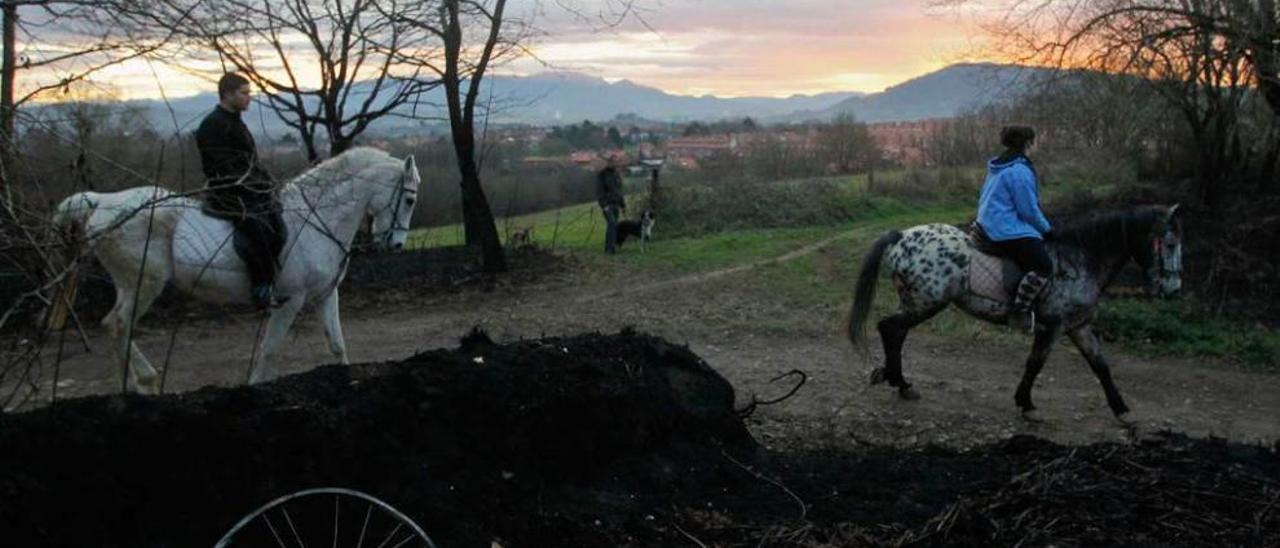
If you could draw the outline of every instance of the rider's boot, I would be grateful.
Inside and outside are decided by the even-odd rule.
[[[1035,312],[1035,302],[1048,284],[1049,279],[1035,272],[1028,272],[1022,279],[1017,288],[1014,301],[1007,320],[1009,325],[1028,332],[1033,332],[1036,323]]]
[[[273,296],[272,285],[268,283],[254,285],[251,289],[251,296],[254,306],[260,310],[264,310],[270,308],[273,303]]]

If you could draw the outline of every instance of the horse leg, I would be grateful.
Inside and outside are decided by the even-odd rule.
[[[1103,388],[1108,403],[1115,416],[1122,422],[1127,422],[1127,416],[1130,410],[1124,402],[1112,378],[1109,365],[1102,353],[1100,342],[1090,325],[1086,324],[1069,331],[1069,335],[1073,343],[1084,357]]]
[[[149,309],[163,289],[163,284],[150,278],[144,278],[141,283],[134,287],[126,282],[117,286],[116,302],[108,316],[104,320],[111,335],[115,338],[118,345],[118,359],[121,366],[121,373],[128,391],[140,393],[149,393],[158,378],[158,374],[132,339],[136,323]]]
[[[269,366],[269,361],[278,348],[301,309],[305,299],[298,295],[272,310],[267,321],[266,331],[257,349],[256,355],[249,374],[248,384],[256,384],[270,380],[273,376]]]
[[[1031,397],[1031,391],[1037,376],[1042,369],[1052,348],[1052,344],[1060,332],[1058,326],[1042,324],[1040,329],[1036,329],[1032,350],[1026,361],[1024,374],[1015,394],[1015,402],[1022,409],[1024,419],[1033,422],[1042,422],[1041,418],[1036,412]]]
[[[898,388],[900,397],[909,400],[919,399],[919,395],[905,379],[902,373],[902,349],[909,330],[932,317],[945,308],[946,303],[921,311],[902,311],[883,319],[877,325],[881,338],[885,355],[885,367],[872,372],[872,384],[886,381],[892,386]]]
[[[348,356],[341,326],[339,311],[339,300],[338,291],[335,287],[329,295],[325,297],[321,305],[321,312],[323,316],[325,332],[329,345],[330,351],[339,359],[341,364],[345,365],[349,364]]]

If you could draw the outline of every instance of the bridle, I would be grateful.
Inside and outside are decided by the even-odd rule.
[[[1163,277],[1167,277],[1181,274],[1180,249],[1168,250],[1165,244],[1164,234],[1153,236],[1152,241],[1152,250],[1153,262],[1150,268],[1151,271]]]
[[[1162,286],[1162,281],[1180,277],[1182,268],[1181,263],[1181,245],[1174,247],[1167,245],[1166,238],[1170,233],[1170,224],[1166,221],[1156,225],[1154,232],[1150,237],[1151,263],[1146,267],[1147,282],[1153,291]]]
[[[402,230],[406,232],[409,230],[409,225],[400,223],[399,216],[399,211],[403,204],[405,197],[411,192],[416,195],[417,189],[408,189],[405,183],[407,170],[402,170],[399,178],[396,184],[397,188],[393,193],[390,201],[376,214],[380,214],[388,209],[391,209],[391,222],[387,229],[378,232],[374,234],[375,239],[380,237],[388,246],[391,242],[391,238],[396,230]]]

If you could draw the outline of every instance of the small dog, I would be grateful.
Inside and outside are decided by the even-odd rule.
[[[509,246],[513,248],[525,247],[533,245],[533,236],[534,226],[530,225],[516,230],[512,233],[509,239]]]
[[[617,243],[620,248],[628,238],[640,239],[642,252],[645,251],[645,245],[652,237],[652,232],[655,222],[655,216],[652,210],[646,209],[641,215],[638,220],[624,220],[618,223]]]

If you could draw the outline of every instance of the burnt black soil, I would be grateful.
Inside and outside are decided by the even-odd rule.
[[[51,408],[0,417],[0,544],[7,546],[209,546],[247,512],[275,497],[312,486],[344,486],[377,495],[414,519],[443,546],[585,546],[762,545],[836,546],[903,543],[930,545],[1172,545],[1280,545],[1280,460],[1272,449],[1168,436],[1137,444],[1102,444],[1072,449],[1024,436],[964,452],[933,448],[769,452],[757,446],[735,412],[733,387],[689,350],[650,336],[625,332],[494,344],[481,335],[468,336],[458,349],[425,352],[402,362],[318,369],[257,387],[216,388],[162,397],[101,396],[64,401]]]

